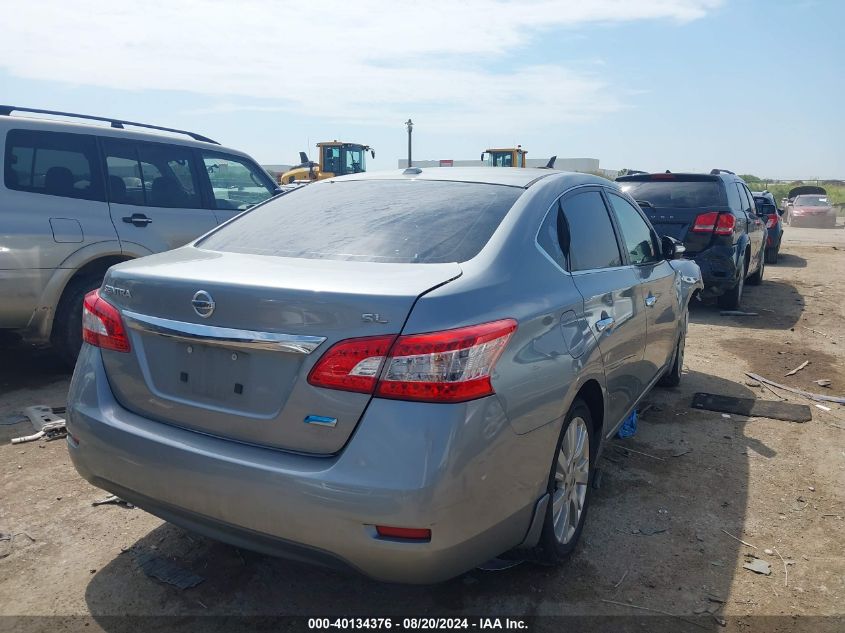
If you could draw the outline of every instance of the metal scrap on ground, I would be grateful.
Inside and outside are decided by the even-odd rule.
[[[699,409],[704,409],[719,412],[724,412],[753,417],[764,417],[774,419],[797,422],[806,422],[812,419],[811,410],[807,405],[773,401],[734,397],[699,392],[694,395],[691,407]]]
[[[766,560],[755,558],[750,561],[743,564],[743,568],[747,569],[756,573],[764,575],[771,575],[771,566]]]
[[[800,365],[794,369],[785,374],[785,376],[789,376],[793,375],[807,367],[810,363],[810,362],[811,361],[807,360]]]
[[[91,505],[96,506],[109,504],[122,505],[130,509],[136,507],[131,503],[117,496],[112,494],[99,500],[93,501]]]
[[[23,409],[23,415],[30,420],[36,433],[10,439],[12,444],[19,444],[34,441],[43,438],[49,440],[60,439],[66,437],[67,433],[65,423],[65,419],[57,414],[66,412],[64,407],[56,408],[52,408],[45,405],[38,405],[29,407]]]
[[[132,554],[139,566],[146,575],[172,585],[183,590],[196,586],[205,580],[204,578],[148,551],[140,551],[132,550]]]
[[[748,312],[736,310],[724,310],[719,312],[721,316],[759,316],[759,314],[755,312]]]
[[[746,375],[765,384],[768,384],[780,389],[794,393],[815,401],[819,401],[834,402],[840,404],[845,404],[845,397],[837,396],[830,396],[809,392],[780,384],[754,373],[746,372]]]

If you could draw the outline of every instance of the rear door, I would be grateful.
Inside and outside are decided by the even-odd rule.
[[[206,185],[217,223],[222,223],[232,218],[250,207],[275,195],[276,186],[267,173],[251,160],[228,153],[204,150],[197,150],[202,170],[202,179]]]
[[[213,211],[203,206],[198,168],[191,148],[172,144],[100,138],[106,170],[109,205],[111,216],[121,242],[125,245],[137,245],[152,253],[165,251],[184,245],[216,226],[217,221]]]
[[[3,190],[0,194],[0,328],[21,329],[28,325],[49,279],[68,257],[85,245],[115,239],[115,234],[109,218],[94,136],[89,135],[27,129],[10,129],[5,138]]]
[[[760,263],[760,259],[763,257],[766,232],[765,224],[757,214],[755,202],[752,194],[744,184],[737,182],[736,186],[739,192],[742,204],[743,212],[739,219],[744,219],[750,243],[751,257],[748,273],[757,270]]]
[[[625,415],[645,388],[651,376],[644,360],[647,326],[639,273],[634,267],[624,264],[609,213],[599,188],[580,188],[563,198],[561,202],[568,232],[563,238],[573,279],[584,300],[585,317],[601,350],[605,371],[611,428]]]
[[[662,257],[659,240],[638,209],[622,196],[606,191],[607,196],[619,227],[627,262],[637,273],[641,286],[641,294],[647,322],[647,339],[644,357],[651,378],[655,377],[672,358],[677,338],[680,312],[679,295],[675,287],[675,272],[667,260]]]

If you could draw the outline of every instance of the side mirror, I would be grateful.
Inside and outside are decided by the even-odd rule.
[[[678,240],[670,236],[665,235],[661,237],[661,245],[664,259],[671,260],[681,258],[686,251],[684,244]]]
[[[777,210],[778,214],[782,216],[784,213],[784,208],[783,210],[782,208]]]

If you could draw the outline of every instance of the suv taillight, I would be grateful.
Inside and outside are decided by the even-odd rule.
[[[82,335],[83,341],[95,346],[120,352],[130,352],[130,344],[119,311],[113,306],[101,298],[98,290],[93,290],[86,295],[83,302],[82,329]]]
[[[777,225],[778,221],[778,215],[776,214],[772,214],[767,216],[766,226],[768,230],[769,229],[773,228]]]
[[[697,215],[695,219],[691,232],[698,233],[714,233],[717,235],[730,235],[734,232],[736,221],[735,217],[729,213],[721,213],[714,211]]]
[[[371,393],[383,398],[431,402],[462,402],[493,394],[491,374],[496,363],[517,325],[512,318],[484,324],[445,331],[396,337],[392,335],[342,341],[328,350],[309,373],[308,382],[312,385],[335,389]]]

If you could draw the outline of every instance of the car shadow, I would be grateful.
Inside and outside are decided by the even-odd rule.
[[[807,268],[807,260],[801,256],[782,251],[778,255],[778,260],[777,264],[769,264],[767,270],[767,274],[771,274],[778,268]]]
[[[722,630],[710,613],[696,611],[721,608],[742,563],[743,546],[721,530],[742,539],[748,489],[748,466],[751,459],[769,459],[775,452],[745,434],[746,419],[689,408],[693,392],[704,391],[742,397],[755,396],[746,386],[701,372],[686,372],[680,388],[652,392],[636,436],[625,440],[611,439],[599,463],[601,486],[595,490],[581,543],[572,557],[560,567],[543,567],[526,561],[501,572],[473,570],[451,581],[429,586],[409,586],[380,583],[355,574],[329,570],[249,552],[199,536],[165,523],[149,532],[95,573],[84,592],[89,611],[103,629],[117,632],[128,621],[116,615],[174,616],[180,625],[206,631],[237,627],[239,621],[204,616],[279,616],[374,617],[420,615],[448,617],[465,616],[580,616],[579,630],[601,630],[599,618],[610,617],[628,626],[644,614],[625,605],[634,604],[680,615],[685,619],[666,618],[667,630]],[[205,579],[197,587],[183,590],[145,576],[136,559],[140,553],[151,553]],[[531,630],[560,630],[562,620],[540,618],[532,623]],[[170,630],[174,619],[145,620],[145,630]],[[648,630],[654,630],[658,620],[648,619]]]
[[[740,311],[756,313],[756,316],[736,316],[722,315],[715,299],[708,299],[691,302],[690,317],[691,322],[707,325],[747,329],[776,330],[788,330],[794,328],[800,319],[806,307],[805,299],[796,287],[787,281],[779,279],[768,279],[764,277],[763,283],[756,287],[745,283]]]
[[[9,392],[19,389],[38,387],[60,379],[68,378],[72,374],[72,370],[49,348],[37,347],[9,339],[0,341],[0,394]]]

